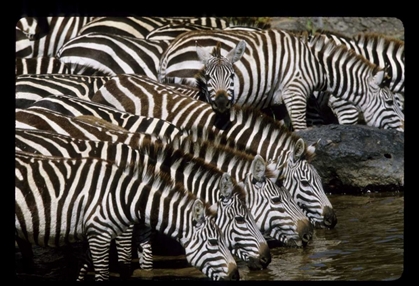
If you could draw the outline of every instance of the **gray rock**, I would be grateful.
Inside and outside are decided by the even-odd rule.
[[[316,148],[316,155],[312,162],[320,175],[326,192],[339,194],[353,192],[382,191],[403,191],[404,185],[404,133],[397,131],[380,129],[363,125],[332,125],[325,125],[295,132],[302,137],[309,145],[321,139]]]

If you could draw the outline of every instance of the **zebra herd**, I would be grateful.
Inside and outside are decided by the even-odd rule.
[[[328,104],[340,124],[357,124],[362,117],[364,123],[378,128],[404,130],[404,43],[376,35],[363,35],[352,38],[325,32],[310,34],[234,24],[223,18],[207,17],[48,17],[42,18],[24,17],[16,25],[15,239],[24,259],[30,262],[33,257],[31,245],[55,247],[82,241],[88,245],[77,279],[84,280],[88,270],[93,267],[96,280],[109,280],[110,241],[115,240],[122,279],[131,276],[132,244],[136,245],[140,269],[153,270],[152,246],[158,248],[150,237],[156,232],[174,238],[182,245],[187,261],[213,280],[240,280],[237,260],[245,261],[250,269],[266,269],[272,261],[267,240],[274,240],[286,247],[304,247],[311,242],[315,228],[333,229],[337,223],[335,211],[323,189],[321,178],[311,163],[318,142],[308,144],[294,132],[308,127],[312,113],[321,110],[320,105]],[[283,105],[288,114],[270,114],[270,109]]]

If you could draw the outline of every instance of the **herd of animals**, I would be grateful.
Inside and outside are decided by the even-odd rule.
[[[121,279],[131,276],[132,244],[136,245],[140,269],[153,270],[153,258],[151,237],[157,233],[173,238],[183,247],[188,263],[202,271],[210,280],[240,280],[237,260],[244,260],[251,270],[266,269],[272,260],[268,241],[273,240],[285,247],[304,247],[311,242],[315,228],[333,229],[337,223],[335,211],[324,191],[320,176],[311,164],[318,142],[307,143],[294,132],[319,124],[364,124],[380,128],[404,131],[404,42],[381,35],[365,33],[350,37],[327,31],[286,31],[249,23],[234,23],[224,18],[203,17],[23,17],[16,25],[15,227],[15,242],[28,266],[33,258],[32,245],[55,247],[85,240],[87,247],[77,280],[84,280],[89,269],[94,269],[94,280],[109,280],[110,243],[115,240]]]

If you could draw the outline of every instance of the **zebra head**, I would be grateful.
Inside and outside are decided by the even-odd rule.
[[[385,70],[379,69],[369,78],[368,89],[368,98],[366,107],[363,108],[363,114],[367,125],[385,129],[395,129],[404,132],[404,114],[401,107],[402,104],[388,87],[383,84],[383,82],[385,75]]]
[[[257,226],[253,217],[247,208],[245,198],[246,196],[244,191],[228,173],[223,173],[219,183],[219,200],[215,203],[216,211],[216,223],[222,231],[223,236],[233,255],[248,263],[248,267],[253,270],[265,269],[271,261],[271,254],[267,242]]]
[[[236,262],[223,240],[221,232],[214,219],[214,215],[204,204],[200,199],[196,199],[193,204],[190,210],[192,223],[192,228],[189,232],[189,235],[179,240],[185,249],[186,260],[193,266],[201,270],[205,275],[213,280],[239,280],[239,274]]]
[[[246,46],[246,42],[242,39],[225,57],[221,55],[221,45],[218,41],[211,54],[201,46],[196,45],[197,53],[199,59],[204,65],[203,69],[197,74],[197,83],[201,93],[204,95],[206,101],[210,103],[213,109],[218,113],[223,114],[227,112],[235,102],[234,93],[234,81],[235,73],[233,64],[241,58],[244,53]]]
[[[251,171],[243,181],[245,189],[247,193],[247,203],[259,229],[264,235],[274,239],[286,246],[305,246],[312,237],[313,227],[308,219],[290,195],[285,189],[278,186],[273,182],[265,177],[265,161],[260,155],[256,155],[252,163]]]
[[[278,157],[278,163],[286,161],[283,165],[277,183],[283,186],[288,190],[297,204],[315,227],[332,229],[336,226],[337,220],[336,215],[330,202],[323,189],[321,178],[314,166],[309,162],[314,155],[316,146],[319,141],[309,146],[307,146],[303,139],[299,138],[295,143],[293,150],[284,152]],[[281,157],[286,155],[286,159]]]

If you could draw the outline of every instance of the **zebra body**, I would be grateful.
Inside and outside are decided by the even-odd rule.
[[[111,77],[107,76],[90,76],[67,74],[32,74],[28,75],[16,76],[16,108],[26,108],[36,101],[53,94],[58,95],[67,95],[80,98],[86,100],[90,100],[94,94]]]
[[[16,76],[24,74],[53,74],[51,73],[66,74],[70,72],[66,64],[63,63],[58,59],[54,57],[36,57],[34,58],[16,58],[16,67],[15,72]]]
[[[15,220],[16,236],[41,246],[58,246],[87,238],[95,270],[95,280],[109,280],[108,266],[110,241],[125,231],[128,226],[141,222],[178,240],[185,249],[187,261],[212,279],[239,278],[236,262],[222,240],[220,231],[215,224],[214,219],[204,203],[162,174],[145,171],[138,172],[139,176],[133,176],[132,171],[117,166],[109,161],[92,158],[84,158],[72,159],[37,155],[17,151],[15,157],[15,190],[16,194],[15,205]],[[152,206],[158,206],[161,210],[158,214]],[[81,179],[86,176],[87,180],[80,184]],[[44,213],[45,209],[49,210],[49,216]],[[35,222],[31,217],[37,217]]]
[[[171,25],[183,26],[196,25],[209,28],[222,29],[228,26],[227,21],[222,18],[210,17],[98,17],[88,23],[80,30],[79,35],[82,35],[95,32],[114,34],[118,35],[138,38],[140,39],[147,38],[149,34],[164,26]]]
[[[77,36],[80,29],[92,19],[91,17],[79,17],[75,16],[65,17],[60,16],[58,17],[40,17],[36,19],[35,17],[22,18],[18,21],[16,29],[16,57],[38,57],[55,56],[59,48],[69,40]],[[21,29],[23,21],[31,21],[32,30],[35,30],[33,35],[29,37]],[[35,31],[39,27],[40,32]]]
[[[294,130],[306,129],[306,114],[307,98],[316,90],[329,92],[358,106],[365,113],[366,123],[372,126],[402,130],[402,118],[395,109],[393,104],[386,104],[390,99],[388,90],[377,85],[382,82],[384,73],[361,56],[353,55],[344,46],[340,49],[320,49],[318,43],[307,42],[294,34],[279,30],[270,29],[259,31],[196,31],[184,33],[170,44],[161,59],[158,78],[160,82],[176,82],[178,77],[191,81],[197,78],[197,86],[202,87],[204,94],[210,92],[211,78],[222,77],[225,82],[231,76],[228,72],[223,75],[217,73],[212,75],[212,70],[202,65],[195,47],[196,43],[204,47],[213,47],[220,41],[222,51],[226,53],[233,48],[241,41],[246,41],[246,48],[244,54],[234,67],[235,72],[234,83],[235,96],[232,103],[240,105],[249,105],[262,109],[282,104],[286,106]],[[344,73],[333,64],[339,58],[350,73]],[[339,85],[332,74],[340,76]],[[213,93],[212,100],[216,97]]]
[[[162,40],[160,41],[154,41],[123,36],[112,34],[90,33],[75,37],[66,42],[58,51],[56,56],[63,62],[69,66],[72,74],[88,74],[92,71],[96,71],[103,75],[114,76],[118,74],[142,74],[156,79],[160,57],[169,44],[169,41]]]
[[[213,30],[214,28],[213,27],[205,26],[197,24],[186,22],[188,23],[181,24],[175,23],[177,24],[167,24],[163,26],[156,28],[148,33],[145,38],[145,39],[150,40],[164,40],[171,41],[181,34],[189,31],[200,30]]]
[[[154,81],[145,77],[135,77],[127,75],[120,75],[108,81],[94,96],[91,100],[107,104],[121,110],[128,110],[136,114],[164,119],[192,134],[201,134],[203,129],[208,129],[224,136],[238,148],[250,152],[254,155],[259,154],[267,161],[274,161],[280,166],[286,165],[283,172],[288,176],[282,180],[284,187],[290,191],[293,197],[301,207],[314,225],[322,227],[333,228],[337,221],[334,211],[323,189],[320,176],[309,161],[315,151],[315,145],[308,146],[301,138],[287,129],[282,125],[254,108],[233,106],[226,117],[221,123],[222,129],[218,128],[220,117],[216,115],[212,108],[208,103],[175,93],[172,89],[165,89],[165,85],[159,84],[153,85]],[[293,172],[286,170],[291,167]]]

